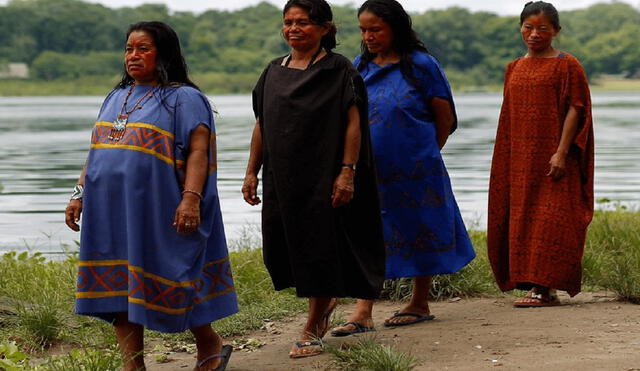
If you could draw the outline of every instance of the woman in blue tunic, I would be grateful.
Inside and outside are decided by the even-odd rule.
[[[123,79],[104,101],[92,134],[89,156],[66,212],[66,223],[73,230],[79,231],[78,222],[82,213],[80,258],[76,298],[76,313],[105,319],[113,324],[127,370],[144,370],[143,347],[143,328],[166,332],[178,332],[190,329],[195,336],[198,349],[196,370],[224,369],[231,351],[231,346],[222,347],[222,339],[211,328],[211,322],[237,312],[237,304],[217,194],[215,140],[212,112],[207,99],[189,79],[177,36],[171,28],[161,22],[141,22],[130,27],[126,41]]]
[[[410,17],[396,0],[368,0],[360,7],[358,14],[362,37],[362,54],[356,58],[354,64],[364,78],[369,98],[369,122],[378,180],[386,250],[386,278],[414,277],[412,297],[410,303],[385,322],[384,326],[403,326],[433,319],[428,306],[428,298],[432,275],[457,272],[472,260],[475,255],[455,200],[448,175],[440,153],[449,135],[456,127],[456,116],[450,87],[443,71],[436,59],[429,54],[412,29]],[[356,310],[349,318],[347,323],[331,332],[335,337],[373,330],[372,310],[373,301],[359,300]]]

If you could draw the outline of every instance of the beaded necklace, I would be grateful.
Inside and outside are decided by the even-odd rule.
[[[157,86],[147,93],[140,98],[138,100],[130,110],[126,110],[126,106],[129,98],[133,91],[135,84],[132,84],[128,91],[120,111],[116,119],[113,123],[111,131],[107,139],[118,142],[124,135],[128,121],[129,115],[136,110],[140,109],[149,101],[157,87]],[[147,98],[143,103],[142,101],[146,98]]]

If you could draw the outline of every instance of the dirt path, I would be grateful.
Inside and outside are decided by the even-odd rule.
[[[640,370],[640,306],[616,301],[605,293],[583,293],[573,298],[561,297],[564,305],[550,308],[515,309],[511,305],[513,298],[485,298],[432,303],[432,313],[437,316],[436,320],[403,328],[388,329],[381,325],[382,320],[398,309],[400,304],[380,301],[375,308],[375,318],[378,331],[374,333],[378,341],[409,351],[422,361],[417,370],[471,370],[486,369],[509,370]],[[287,353],[298,332],[304,318],[300,316],[291,322],[274,324],[269,330],[258,331],[247,336],[264,342],[264,346],[252,352],[234,350],[228,370],[335,370],[330,354],[303,359],[289,360]],[[194,364],[194,355],[185,353],[169,354],[170,363],[156,364],[154,354],[149,354],[147,363],[149,371],[190,370]],[[336,346],[345,341],[356,341],[356,336],[341,339],[328,336],[324,339],[330,344]],[[354,308],[352,304],[339,306],[343,319]]]

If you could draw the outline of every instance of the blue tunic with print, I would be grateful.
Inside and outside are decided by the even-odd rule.
[[[81,245],[76,300],[76,313],[113,321],[117,312],[127,312],[129,321],[157,331],[176,332],[206,324],[237,312],[237,303],[225,239],[216,185],[215,136],[211,109],[205,96],[191,87],[168,87],[155,90],[152,98],[142,98],[151,91],[152,86],[136,86],[128,100],[127,109],[131,109],[139,99],[142,107],[131,112],[124,136],[118,141],[110,139],[112,124],[120,112],[129,89],[115,89],[105,100],[93,130],[89,155],[86,166],[85,187],[81,225]],[[180,202],[185,173],[185,163],[193,130],[201,124],[211,131],[208,175],[202,192],[201,223],[195,232],[187,235],[178,234],[173,224],[175,212]]]
[[[415,87],[404,78],[398,63],[381,66],[371,62],[359,69],[368,90],[370,129],[377,171],[387,256],[386,265],[386,278],[394,278],[453,273],[458,271],[471,261],[475,255],[452,191],[450,180],[443,161],[437,141],[433,114],[429,104],[432,98],[441,98],[449,101],[455,114],[451,90],[444,73],[438,62],[428,53],[416,52],[412,54],[414,75],[419,87]],[[361,57],[357,56],[353,64],[359,66]]]

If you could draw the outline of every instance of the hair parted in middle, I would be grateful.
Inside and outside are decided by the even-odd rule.
[[[297,7],[305,10],[309,15],[310,20],[316,24],[328,27],[329,32],[321,38],[321,47],[325,49],[328,52],[335,48],[337,44],[336,38],[337,28],[333,22],[333,14],[330,5],[324,0],[289,0],[285,5],[283,9],[283,16],[291,7]]]

